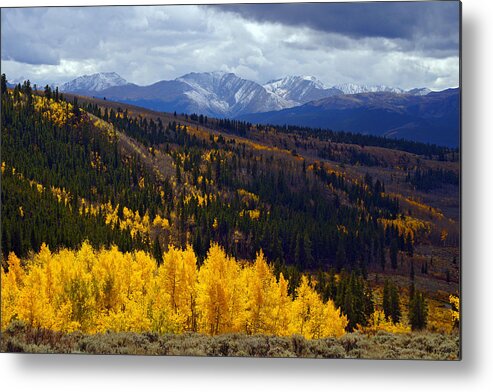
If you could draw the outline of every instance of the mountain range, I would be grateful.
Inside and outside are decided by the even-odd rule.
[[[213,117],[228,117],[259,123],[283,124],[326,128],[402,138],[457,147],[459,136],[459,92],[457,88],[435,93],[426,88],[416,88],[409,90],[381,85],[360,85],[349,83],[328,87],[314,76],[290,76],[270,81],[262,85],[256,82],[241,78],[232,73],[217,71],[215,72],[189,73],[173,80],[163,80],[147,86],[141,86],[128,82],[115,72],[101,73],[81,76],[60,86],[62,91],[98,97],[131,104],[158,111],[185,113],[198,113]]]
[[[258,123],[281,125],[294,125],[318,128],[327,128],[340,131],[346,131],[405,139],[454,147],[459,146],[460,116],[460,99],[459,88],[433,92],[424,95],[398,94],[391,92],[385,92],[363,93],[351,95],[338,95],[307,103],[303,105],[278,111],[255,113],[239,116],[241,120]]]
[[[177,111],[189,113],[194,112],[217,117],[234,117],[239,115],[279,110],[299,106],[309,102],[337,95],[376,92],[392,92],[400,94],[422,95],[431,91],[426,89],[414,89],[408,92],[403,89],[379,85],[375,86],[360,85],[348,83],[327,88],[320,80],[312,76],[291,76],[270,81],[263,85],[239,77],[232,73],[218,71],[214,72],[190,73],[172,80],[163,80],[147,86],[141,86],[128,82],[115,72],[99,73],[79,77],[60,86],[61,91],[90,95],[136,104],[160,111]]]

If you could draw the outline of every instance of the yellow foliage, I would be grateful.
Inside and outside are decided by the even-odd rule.
[[[293,303],[293,312],[294,314],[292,328],[292,332],[303,336],[308,339],[317,339],[330,336],[342,336],[348,323],[347,317],[341,314],[330,299],[325,305],[320,297],[308,280],[307,276],[302,276],[300,285],[296,290],[296,298]]]
[[[8,258],[8,272],[2,271],[2,330],[13,320],[20,319],[31,326],[66,332],[81,331],[85,333],[112,331],[154,331],[160,333],[180,333],[194,331],[213,335],[232,332],[241,332],[249,334],[288,335],[296,333],[310,339],[342,335],[349,321],[331,301],[324,303],[304,275],[293,299],[288,295],[288,283],[282,274],[277,279],[262,252],[259,252],[254,263],[240,263],[225,254],[224,250],[216,244],[212,245],[202,266],[198,268],[195,254],[191,247],[182,250],[171,247],[163,256],[163,263],[159,266],[147,252],[122,253],[115,246],[97,251],[86,242],[77,250],[63,249],[54,253],[45,245],[23,264],[12,252]]]
[[[381,310],[375,310],[368,320],[368,325],[363,327],[363,326],[358,325],[359,330],[365,333],[374,333],[378,331],[383,331],[393,333],[411,333],[411,327],[402,323],[393,323],[391,319],[387,320],[383,311]]]
[[[239,214],[242,218],[245,214],[248,215],[251,220],[258,220],[260,217],[260,212],[258,209],[255,209],[251,210],[245,210],[247,211],[242,210]]]
[[[155,219],[153,221],[153,227],[156,227],[164,229],[169,229],[170,226],[169,223],[168,219],[164,218],[163,219],[160,215],[156,215]]]
[[[240,188],[239,190],[238,188],[238,194],[241,198],[242,203],[247,203],[251,202],[258,203],[259,201],[259,197],[255,194],[244,189]]]
[[[17,303],[19,299],[19,296],[24,284],[25,273],[21,265],[20,259],[13,253],[10,253],[8,257],[7,262],[9,269],[7,274],[1,267],[1,328],[4,329],[7,327],[11,320],[17,319]]]
[[[79,214],[90,214],[95,216],[101,213],[105,218],[105,224],[110,225],[113,229],[117,226],[122,230],[129,229],[133,239],[139,233],[143,239],[148,240],[150,239],[150,233],[152,229],[156,229],[165,230],[169,229],[169,223],[168,219],[164,218],[157,214],[152,222],[148,212],[145,213],[143,217],[141,217],[138,211],[134,211],[126,207],[123,207],[123,218],[119,219],[118,212],[121,206],[117,205],[114,208],[110,202],[99,205],[87,203],[82,197],[79,209]]]
[[[54,123],[60,127],[65,126],[68,121],[73,117],[73,105],[69,103],[62,101],[55,102],[57,101],[40,96],[34,95],[34,106],[35,110],[41,113],[44,118]]]
[[[440,238],[443,243],[445,244],[445,242],[448,236],[448,233],[444,228],[441,232]]]
[[[161,321],[166,320],[166,324],[157,326],[159,331],[165,329],[178,333],[188,330],[193,330],[196,317],[195,309],[196,291],[195,283],[196,281],[196,259],[193,251],[190,247],[183,251],[171,247],[164,257],[163,265],[159,268],[159,272],[153,290],[153,297],[158,299],[153,305],[153,313],[161,315],[166,314],[166,317],[158,317]]]
[[[423,233],[429,233],[431,230],[431,224],[428,222],[409,216],[401,216],[397,219],[389,219],[379,218],[378,221],[382,223],[385,227],[390,226],[395,226],[397,229],[400,235],[408,236],[409,234],[413,241],[418,234]]]
[[[193,201],[196,201],[199,206],[206,206],[208,203],[207,198],[202,195],[195,187],[189,186],[187,190],[189,192],[188,193],[184,200],[185,204],[188,204]]]
[[[233,326],[233,321],[235,317],[239,303],[235,295],[240,293],[240,288],[236,287],[238,283],[239,273],[239,265],[232,259],[226,256],[224,252],[217,244],[213,244],[210,249],[202,267],[198,274],[197,297],[198,315],[198,327],[200,332],[206,333],[212,335],[234,331]]]
[[[117,135],[116,131],[113,125],[110,123],[101,119],[96,116],[92,115],[91,113],[87,113],[89,117],[94,125],[95,126],[107,134],[110,138],[111,139],[115,138]]]
[[[436,218],[439,220],[443,219],[444,217],[443,213],[438,209],[432,207],[410,197],[406,197],[400,194],[389,193],[389,196],[397,198],[425,213],[432,217]]]
[[[51,193],[56,197],[58,202],[61,203],[63,202],[66,206],[70,202],[71,198],[71,194],[63,188],[60,188],[52,186],[50,188]],[[47,189],[43,185],[38,182],[34,180],[29,180],[24,178],[23,174],[16,171],[15,167],[12,167],[12,175],[16,175],[18,179],[25,181],[29,181],[28,182],[31,187],[35,187],[38,193],[42,193]],[[2,174],[6,168],[4,161],[2,164]],[[20,215],[23,216],[24,212],[21,207],[19,210]]]
[[[257,256],[254,265],[250,267],[244,267],[243,272],[245,281],[243,285],[246,296],[244,318],[244,326],[248,333],[257,334],[257,333],[270,334],[277,334],[275,322],[276,315],[279,314],[278,309],[279,287],[271,267],[267,263],[261,250]]]
[[[337,225],[337,228],[338,232],[342,233],[346,235],[348,234],[348,231],[345,225]]]
[[[459,322],[460,318],[460,301],[459,297],[452,295],[449,296],[449,301],[452,307],[450,311],[452,320],[454,324]]]

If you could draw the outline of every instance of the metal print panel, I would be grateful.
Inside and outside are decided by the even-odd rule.
[[[1,219],[1,352],[276,357],[459,360],[460,352],[460,2],[388,2],[7,8],[1,9]]]

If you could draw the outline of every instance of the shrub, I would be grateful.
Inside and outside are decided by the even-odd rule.
[[[336,358],[418,359],[453,360],[459,359],[459,335],[454,335],[423,332],[415,332],[404,334],[397,334],[381,331],[368,335],[358,332],[347,334],[339,338],[306,339],[300,335],[285,337],[260,335],[228,334],[209,336],[196,333],[170,334],[160,335],[156,333],[111,332],[89,335],[78,332],[66,334],[39,328],[28,327],[21,322],[14,321],[3,331],[0,346],[1,352],[60,353],[116,354],[195,356],[238,356],[261,357]]]

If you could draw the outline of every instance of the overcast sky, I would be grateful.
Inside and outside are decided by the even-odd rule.
[[[26,77],[39,84],[67,81],[84,74],[115,71],[128,81],[143,85],[166,79],[173,79],[187,73],[220,70],[233,72],[242,77],[261,83],[288,75],[314,75],[329,86],[340,83],[377,84],[408,88],[425,86],[435,90],[459,86],[459,4],[453,0],[440,2],[287,4],[223,5],[219,6],[169,6],[1,9],[1,66],[10,81]]]

